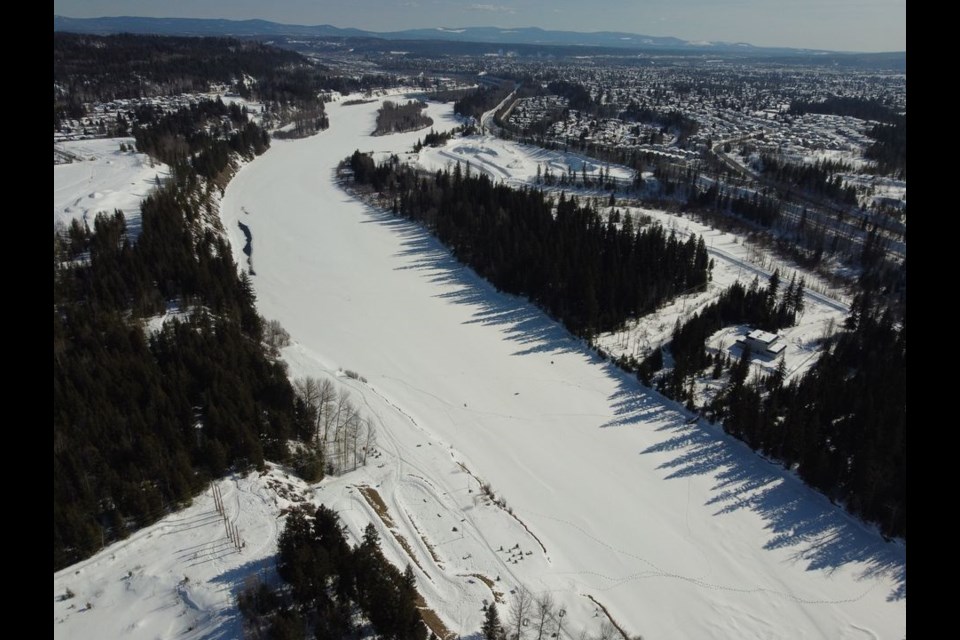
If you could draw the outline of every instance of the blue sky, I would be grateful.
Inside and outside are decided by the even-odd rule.
[[[843,51],[906,51],[906,0],[272,0],[163,0],[54,0],[54,13],[71,17],[134,16],[247,19],[258,18],[292,24],[321,24],[384,31],[423,27],[499,26],[504,27],[536,26],[548,29],[583,31],[621,31],[658,36],[673,36],[686,39],[747,42],[759,46],[805,47]]]

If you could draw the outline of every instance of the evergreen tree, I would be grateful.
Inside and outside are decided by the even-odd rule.
[[[804,293],[805,285],[805,278],[801,277],[795,289],[791,303],[794,312],[799,318],[803,314],[805,307]]]
[[[494,602],[491,602],[487,607],[483,624],[481,630],[484,640],[503,640],[504,634],[499,615]]]

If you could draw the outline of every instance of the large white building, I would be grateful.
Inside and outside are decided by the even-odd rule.
[[[773,333],[768,332],[757,329],[737,339],[737,343],[743,346],[749,346],[752,353],[763,356],[770,357],[774,357],[780,354],[786,348],[786,344],[779,341],[779,336]]]

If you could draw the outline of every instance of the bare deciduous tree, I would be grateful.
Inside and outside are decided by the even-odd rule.
[[[523,636],[524,631],[523,627],[527,624],[529,616],[531,615],[533,607],[533,598],[529,591],[521,585],[515,591],[513,601],[509,610],[510,640],[520,640]]]
[[[376,434],[372,424],[350,401],[350,391],[343,390],[339,392],[329,379],[318,380],[310,377],[294,380],[294,388],[298,398],[304,403],[313,431],[311,438],[317,450],[325,461],[329,472],[338,473],[353,469],[365,463],[367,454],[375,446]]]
[[[321,421],[323,426],[322,437],[323,442],[326,443],[332,418],[332,408],[336,395],[336,391],[333,384],[330,380],[325,378],[320,384],[318,405],[319,409],[317,418],[319,431]]]
[[[366,422],[366,429],[364,443],[362,447],[362,457],[361,464],[365,466],[368,455],[376,445],[376,430],[375,426],[371,420],[367,419]]]
[[[615,626],[609,621],[604,621],[601,626],[600,634],[597,640],[617,640],[620,635]]]
[[[344,416],[342,434],[338,443],[338,451],[341,461],[341,466],[345,470],[349,467],[351,470],[356,468],[356,443],[358,439],[362,421],[359,411],[352,404],[348,404]],[[354,455],[352,460],[349,459],[349,455],[352,451]]]
[[[290,345],[290,335],[277,320],[264,320],[264,340],[274,354],[279,353],[279,349]]]
[[[548,627],[554,616],[554,600],[551,592],[545,592],[536,599],[534,606],[534,613],[537,626],[537,635],[536,640],[543,640],[544,634],[549,635],[548,631]]]

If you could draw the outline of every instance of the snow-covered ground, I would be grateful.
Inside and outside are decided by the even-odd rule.
[[[605,172],[609,169],[611,176],[623,180],[632,180],[633,172],[625,167],[617,165],[608,165],[579,154],[547,150],[539,147],[511,142],[488,136],[470,136],[452,140],[442,147],[426,147],[419,153],[418,164],[427,170],[450,169],[459,161],[464,171],[468,162],[472,171],[485,173],[494,180],[516,185],[530,184],[536,179],[538,166],[543,174],[549,172],[557,178],[572,171],[576,179],[580,180],[584,171],[590,179],[596,179],[601,169]]]
[[[279,510],[292,504],[280,495],[288,484],[299,494],[307,493],[301,481],[271,468],[266,476],[232,477],[218,482],[228,523],[237,527],[243,546],[239,551],[227,536],[224,518],[216,511],[211,490],[196,498],[189,507],[106,548],[97,555],[54,574],[54,638],[240,638],[242,633],[234,598],[247,576],[261,575],[268,580],[276,580],[272,559],[280,526]]]
[[[96,214],[101,211],[111,214],[117,209],[123,210],[131,237],[137,237],[140,225],[140,201],[161,181],[170,173],[167,166],[149,158],[146,154],[119,150],[122,143],[133,149],[134,138],[108,138],[63,142],[54,144],[54,157],[72,160],[64,164],[54,164],[54,224],[61,223],[68,226],[72,219],[79,219],[92,229]]]
[[[539,311],[517,298],[497,293],[416,226],[360,204],[334,184],[334,166],[355,149],[406,152],[423,132],[370,137],[378,103],[327,106],[332,128],[307,140],[275,141],[267,154],[241,169],[226,191],[221,212],[238,260],[245,240],[236,222],[250,227],[257,263],[254,282],[261,314],[281,321],[294,342],[282,352],[294,376],[331,377],[375,423],[381,456],[356,472],[320,483],[311,499],[334,507],[355,537],[369,521],[379,525],[384,552],[399,565],[413,564],[420,590],[448,628],[464,636],[479,632],[481,601],[501,592],[505,611],[518,584],[537,594],[549,591],[566,610],[564,634],[597,633],[606,616],[590,598],[602,604],[627,633],[647,638],[903,638],[906,625],[905,549],[863,526],[791,476],[713,428],[690,420],[690,415],[600,359]],[[264,479],[226,479],[222,491],[247,547],[231,554],[209,497],[54,577],[55,637],[237,638],[238,613],[229,599],[248,574],[270,571],[280,508]],[[358,487],[375,488],[389,510],[394,532],[389,531]],[[457,125],[448,105],[428,105],[437,131]],[[480,483],[488,483],[513,514],[482,497]],[[515,151],[517,147],[482,138],[470,145]],[[341,368],[357,371],[367,382],[337,374]],[[76,597],[57,602],[69,587]]]

